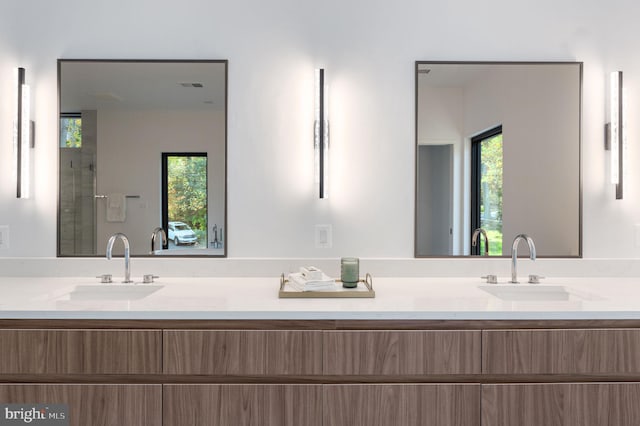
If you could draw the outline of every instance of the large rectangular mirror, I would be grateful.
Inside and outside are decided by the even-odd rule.
[[[580,160],[582,63],[574,62],[448,62],[418,61],[415,68],[416,88],[416,174],[415,257],[484,255],[509,257],[515,235],[526,233],[534,239],[539,257],[581,257],[581,179]],[[473,245],[474,235],[480,236]]]
[[[59,104],[59,140],[58,256],[104,256],[109,236],[123,232],[129,239],[132,255],[226,256],[227,227],[226,222],[227,64],[227,60],[92,60],[62,59],[58,62]],[[164,229],[169,240],[162,248],[160,234],[156,240],[155,251],[151,253],[151,233],[157,226]],[[114,253],[123,248],[117,243]]]

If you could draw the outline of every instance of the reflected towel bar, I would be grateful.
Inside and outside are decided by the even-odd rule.
[[[97,199],[104,199],[108,198],[108,195],[95,195],[93,196]],[[132,198],[137,199],[142,197],[139,195],[126,195],[125,198]]]

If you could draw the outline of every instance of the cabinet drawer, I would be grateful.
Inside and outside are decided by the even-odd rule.
[[[322,373],[322,337],[320,331],[291,331],[199,330],[195,331],[185,330],[165,330],[164,335],[164,372],[170,374],[246,375],[314,375]]]
[[[399,384],[397,385],[327,385],[323,387],[324,411],[324,426],[330,426],[454,426],[480,426],[480,385],[416,384]]]
[[[493,374],[640,374],[640,329],[572,329],[570,330],[499,330],[483,332],[483,373]]]
[[[163,395],[164,426],[230,426],[322,426],[322,394],[320,385],[165,385]]]
[[[68,404],[67,418],[70,426],[103,426],[107,425],[130,426],[162,426],[162,385],[89,385],[81,384],[39,385],[0,385],[0,402],[8,404]],[[39,423],[35,420],[32,424]]]
[[[592,383],[548,384],[510,384],[482,385],[482,426],[489,426],[600,426],[604,425],[627,426],[636,426],[640,424],[640,383]]]
[[[0,374],[149,374],[161,372],[161,332],[149,330],[0,330]]]
[[[323,366],[324,375],[415,375],[438,374],[469,374],[480,373],[481,339],[481,331],[328,331],[323,334],[324,349]]]

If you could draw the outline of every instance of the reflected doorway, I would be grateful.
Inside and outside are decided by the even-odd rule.
[[[449,144],[441,145],[419,145],[418,150],[417,215],[416,214],[417,226],[416,252],[423,256],[440,256],[444,254],[453,255],[453,145]]]

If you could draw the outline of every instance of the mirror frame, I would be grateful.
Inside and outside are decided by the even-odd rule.
[[[210,255],[178,254],[165,255],[143,254],[131,254],[131,257],[144,258],[155,258],[159,259],[172,258],[226,258],[228,254],[228,120],[229,79],[228,70],[228,60],[224,59],[106,59],[84,58],[58,58],[57,63],[57,102],[56,147],[57,196],[56,241],[56,258],[101,258],[105,256],[99,254],[91,255],[65,255],[61,253],[60,231],[61,227],[60,200],[60,188],[61,184],[59,139],[60,131],[60,121],[62,93],[61,80],[61,68],[63,63],[80,62],[113,63],[165,63],[224,64],[225,78],[224,84],[225,94],[224,104],[225,112],[224,127],[225,131],[224,146],[225,151],[224,166],[224,220],[225,238],[223,250],[223,254]],[[151,232],[154,227],[149,227]]]
[[[578,104],[579,108],[578,121],[578,225],[578,255],[555,256],[551,255],[538,255],[537,258],[545,258],[574,259],[583,257],[583,193],[582,188],[583,182],[582,137],[583,93],[583,62],[577,61],[445,61],[416,60],[414,70],[415,88],[414,93],[415,97],[414,114],[414,216],[414,258],[466,258],[489,259],[512,258],[508,255],[496,256],[454,255],[418,255],[418,241],[417,237],[418,223],[417,206],[418,194],[418,138],[419,76],[419,66],[424,65],[539,65],[566,65],[570,64],[579,66],[579,95]]]

